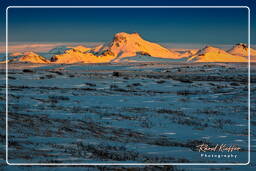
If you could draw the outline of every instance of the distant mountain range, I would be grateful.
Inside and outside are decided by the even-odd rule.
[[[131,34],[122,32],[114,35],[113,40],[107,43],[91,48],[83,46],[67,47],[63,46],[55,48],[49,51],[49,54],[52,55],[50,59],[47,59],[33,52],[16,53],[10,54],[8,62],[17,62],[40,63],[48,64],[53,63],[62,63],[66,64],[77,63],[92,63],[125,62],[148,61],[176,61],[199,62],[248,62],[248,45],[240,43],[233,46],[230,50],[226,51],[222,50],[222,49],[210,46],[207,46],[200,50],[192,49],[194,50],[187,50],[183,53],[176,51],[168,49],[156,43],[150,42],[145,40],[137,33],[133,33]],[[250,50],[251,54],[251,62],[256,62],[256,50],[251,48]],[[6,62],[5,60],[0,63]]]

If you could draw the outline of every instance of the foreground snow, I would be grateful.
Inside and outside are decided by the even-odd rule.
[[[9,69],[9,162],[70,162],[74,163],[83,162],[247,162],[247,127],[248,122],[247,103],[247,64],[204,64],[170,63],[165,61],[159,62],[116,64],[50,65],[10,64]],[[213,144],[225,143],[230,144],[236,144],[244,150],[238,153],[239,159],[200,158],[200,154],[196,151],[195,146],[202,143]],[[251,94],[253,99],[255,95],[255,66],[252,66],[252,77]],[[5,92],[2,88],[1,99],[5,98]],[[252,100],[252,111],[255,111],[255,104]],[[1,87],[5,88],[4,79],[1,83]],[[1,104],[4,108],[5,104],[3,100]],[[4,70],[0,73],[4,75]]]

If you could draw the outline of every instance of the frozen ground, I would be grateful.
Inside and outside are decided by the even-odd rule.
[[[98,163],[104,162],[113,163],[154,163],[158,162],[165,163],[225,162],[246,163],[248,150],[248,83],[247,64],[203,64],[173,63],[164,62],[160,63],[107,64],[87,65],[50,65],[9,64],[9,112],[8,116],[9,130],[9,163]],[[220,158],[202,158],[197,150],[196,146],[203,143],[214,145],[218,144],[237,145],[243,149],[239,152],[232,152],[238,155],[237,159]],[[256,89],[255,64],[252,64],[251,77],[251,105],[252,119],[255,114],[255,93]],[[2,65],[1,76],[1,114],[5,116],[5,78],[4,65]],[[5,136],[4,131],[5,117],[1,117],[1,140],[3,149]],[[255,133],[255,120],[252,120],[252,144],[256,142]],[[3,150],[0,154],[3,158],[5,154]],[[252,153],[254,154],[255,147],[253,144]]]

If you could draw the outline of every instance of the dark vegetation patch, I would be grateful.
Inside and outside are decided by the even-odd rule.
[[[199,114],[214,115],[218,115],[222,114],[222,112],[218,110],[208,109],[210,108],[206,108],[204,109],[200,109],[195,112],[195,113]]]
[[[230,83],[231,86],[240,86],[240,84],[235,82]]]
[[[182,116],[184,116],[184,113],[182,111],[167,109],[161,109],[157,110],[158,113],[162,113],[171,114],[176,114]]]
[[[121,76],[120,75],[120,72],[115,71],[115,72],[112,73],[112,76],[117,77]]]
[[[25,73],[33,73],[35,71],[28,69],[23,69],[22,71]]]
[[[194,90],[196,91],[188,90],[179,90],[178,92],[177,90],[177,95],[187,96],[190,95],[196,95],[205,94],[209,94],[209,92],[205,90],[199,91],[201,90]]]
[[[85,83],[85,85],[89,86],[94,87],[97,85],[93,83]]]
[[[129,87],[133,87],[142,86],[142,84],[140,83],[133,83],[126,86]]]
[[[193,83],[193,81],[188,78],[179,77],[175,78],[177,77],[173,77],[172,79],[178,81],[185,83]]]
[[[8,75],[8,79],[10,79],[15,80],[16,78],[17,77],[9,76]]]
[[[47,97],[50,99],[55,100],[64,100],[65,101],[70,100],[69,97],[64,96],[60,96],[52,95]]]
[[[48,72],[54,73],[58,75],[64,75],[63,72],[57,71],[50,71]]]

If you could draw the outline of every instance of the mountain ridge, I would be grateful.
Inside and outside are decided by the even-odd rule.
[[[42,63],[61,63],[65,64],[78,63],[107,63],[112,62],[116,63],[124,61],[129,62],[129,61],[133,62],[137,59],[144,59],[145,61],[154,59],[164,59],[172,61],[202,62],[248,62],[248,48],[246,44],[240,43],[235,45],[227,51],[216,47],[211,46],[207,46],[199,50],[194,49],[192,50],[188,50],[182,53],[171,49],[168,49],[161,45],[153,42],[148,41],[143,39],[140,34],[136,33],[130,33],[120,32],[115,34],[113,38],[110,42],[96,46],[91,48],[84,46],[80,45],[76,46],[63,46],[59,48],[57,47],[48,52],[53,55],[51,56],[50,60],[49,60],[33,52],[25,52],[10,54],[11,59],[6,62],[19,62]],[[251,59],[256,62],[256,50],[250,48],[251,52]],[[140,58],[133,58],[138,57]]]

